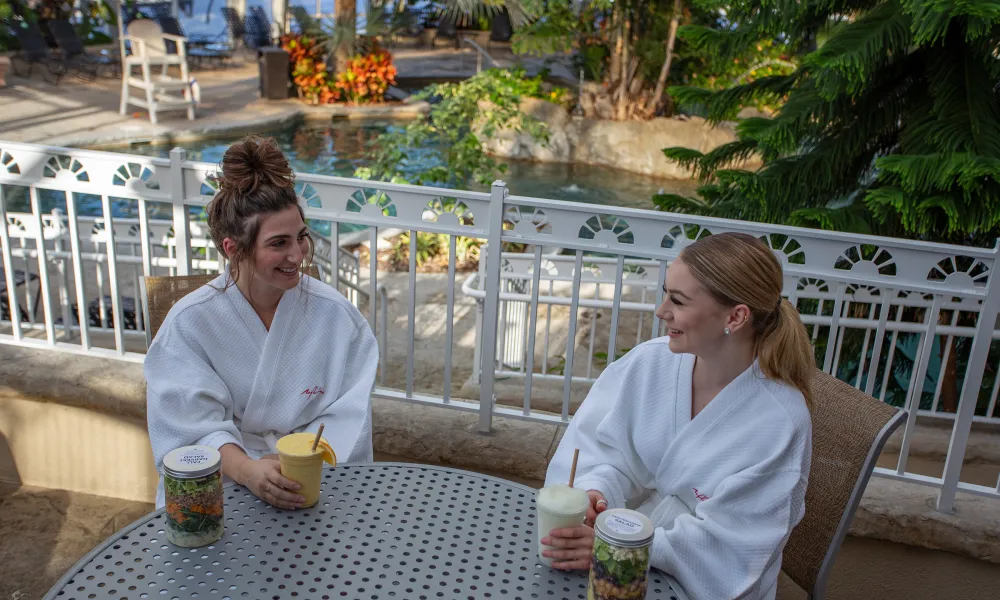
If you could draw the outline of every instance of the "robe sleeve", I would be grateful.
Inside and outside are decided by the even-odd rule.
[[[721,598],[759,598],[773,582],[763,581],[763,576],[780,557],[785,541],[804,513],[805,480],[799,469],[788,469],[767,473],[739,473],[724,479],[716,488],[713,496],[697,505],[694,514],[681,514],[667,528],[657,527],[650,559],[651,565],[670,574],[676,578],[691,600],[713,600]]]
[[[649,476],[635,452],[631,439],[626,414],[629,400],[624,386],[635,355],[624,357],[614,363],[600,375],[571,421],[548,467],[545,484],[567,483],[575,448],[580,450],[574,487],[586,490],[596,490],[602,493],[612,508],[621,508],[644,492],[648,485]]]
[[[371,407],[371,396],[379,360],[379,349],[375,338],[367,322],[362,322],[356,329],[348,344],[347,359],[343,367],[343,372],[335,398],[325,406],[322,412],[308,424],[296,431],[316,431],[321,423],[325,424],[323,437],[330,442],[337,456],[338,463],[372,462],[373,456]]]
[[[162,471],[163,458],[166,454],[179,447],[190,445],[207,445],[217,449],[230,442],[243,448],[242,437],[233,420],[233,400],[227,387],[212,367],[203,349],[181,327],[180,323],[173,321],[166,330],[161,331],[145,358],[144,371],[147,387],[147,426],[157,470]]]

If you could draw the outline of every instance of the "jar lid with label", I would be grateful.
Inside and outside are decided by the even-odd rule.
[[[597,517],[595,525],[595,535],[612,544],[619,547],[642,547],[651,543],[655,530],[651,520],[643,514],[633,510],[625,509],[611,509],[603,512]]]
[[[201,445],[181,447],[170,452],[164,457],[163,464],[164,475],[176,479],[197,479],[217,472],[221,467],[221,453],[213,447]]]

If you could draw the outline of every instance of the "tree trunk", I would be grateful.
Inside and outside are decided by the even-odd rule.
[[[612,15],[612,25],[613,37],[612,52],[610,58],[610,66],[609,81],[614,82],[618,80],[623,70],[622,58],[624,49],[624,39],[622,33],[622,10],[621,3],[615,3]]]
[[[627,119],[629,82],[631,73],[630,64],[631,26],[631,20],[625,17],[622,29],[622,37],[624,45],[621,62],[622,64],[618,93],[617,102],[616,120],[623,121]]]
[[[676,35],[679,24],[679,20],[683,9],[681,0],[675,0],[666,45],[666,53],[665,60],[658,78],[656,87],[649,104],[647,111],[651,117],[655,115],[660,105],[661,101],[673,58]]]
[[[342,41],[336,50],[334,58],[335,59],[334,72],[340,72],[344,70],[351,54],[351,48],[356,36],[356,0],[335,0],[335,26],[344,28],[342,30],[345,34]]]

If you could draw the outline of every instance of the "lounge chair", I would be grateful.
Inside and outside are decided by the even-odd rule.
[[[114,76],[120,75],[120,63],[118,58],[108,53],[96,54],[88,53],[83,43],[73,26],[66,20],[53,20],[48,22],[48,28],[60,51],[62,59],[67,62],[67,67],[77,70],[80,75],[91,80],[101,74],[102,69],[106,74]]]
[[[225,31],[215,36],[200,36],[192,38],[184,34],[178,21],[172,17],[163,17],[156,19],[164,34],[181,37],[187,40],[186,54],[199,68],[206,61],[218,61],[219,66],[223,65],[224,61],[232,57],[233,51],[226,42],[222,41],[227,32]],[[177,43],[165,38],[165,45],[168,54],[177,54]]]
[[[252,6],[245,20],[245,27],[247,34],[253,41],[252,45],[248,44],[255,50],[272,45],[272,40],[270,23],[262,8],[258,6]],[[247,36],[243,39],[247,40]]]
[[[491,29],[491,34],[487,43],[487,50],[489,50],[492,43],[509,43],[513,34],[513,29],[509,14],[506,8],[504,8],[494,16]]]
[[[440,38],[451,40],[457,50],[460,46],[460,42],[458,34],[458,28],[456,19],[452,16],[444,15],[439,19],[437,30],[432,41],[432,48],[436,46],[436,41]]]
[[[11,57],[11,63],[14,73],[20,76],[30,78],[36,64],[46,67],[47,75],[43,74],[44,78],[54,84],[58,84],[59,80],[67,71],[66,62],[55,58],[51,53],[47,44],[42,34],[35,25],[23,21],[15,23],[12,27],[18,40],[20,50]]]

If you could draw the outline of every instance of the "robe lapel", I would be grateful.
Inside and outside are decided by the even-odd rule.
[[[695,361],[693,355],[684,355],[679,369],[677,385],[678,392],[675,404],[675,432],[657,470],[657,480],[662,481],[694,461],[684,460],[685,451],[690,448],[694,448],[701,442],[701,438],[710,432],[714,426],[757,385],[757,377],[761,377],[756,361],[746,370],[730,383],[693,419],[691,418],[692,394],[691,378]]]
[[[268,331],[255,311],[243,294],[235,284],[231,284],[226,290],[227,297],[233,309],[247,330],[256,347],[258,355],[262,351]],[[228,277],[228,272],[223,277],[221,285],[225,287],[225,282]]]
[[[301,296],[301,283],[294,288],[285,292],[280,300],[269,331],[265,328],[256,313],[239,291],[236,292],[250,311],[261,333],[262,345],[254,379],[253,387],[245,409],[242,427],[244,431],[262,435],[277,428],[282,430],[282,419],[285,415],[275,407],[268,407],[278,375],[278,370],[281,365],[281,353],[290,324],[295,317]]]

